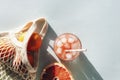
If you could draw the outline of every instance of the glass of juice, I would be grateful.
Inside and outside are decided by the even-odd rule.
[[[59,58],[66,61],[72,60],[75,59],[78,55],[79,57],[80,51],[84,51],[82,49],[82,45],[80,39],[75,35],[71,33],[66,33],[62,34],[56,38],[55,42],[54,43],[54,51]]]

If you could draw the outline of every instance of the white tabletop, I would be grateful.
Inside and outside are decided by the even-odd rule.
[[[20,1],[14,0],[2,0],[4,1],[0,1],[0,31],[3,31],[11,29],[16,27],[22,25],[28,21],[41,17],[45,17],[53,30],[59,35],[60,34],[67,32],[73,33],[75,34],[81,39],[83,47],[88,49],[86,50],[88,50],[85,54],[85,55],[90,62],[95,68],[104,80],[120,80],[120,75],[119,77],[120,71],[120,62],[119,64],[120,58],[120,48],[119,50],[120,42],[120,22],[119,24],[120,18],[120,4],[119,6],[120,1],[118,0],[28,0],[18,0]]]

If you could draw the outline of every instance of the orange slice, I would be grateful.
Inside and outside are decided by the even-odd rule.
[[[36,60],[34,59],[38,57],[35,55],[38,55],[38,52],[37,52],[41,46],[42,42],[41,36],[37,33],[33,33],[28,42],[27,49],[27,53],[28,59],[31,65],[34,67],[34,64],[36,64],[34,60]]]
[[[27,56],[30,63],[34,68],[35,61],[34,61],[36,57],[35,54],[37,54],[36,50],[37,52],[41,46],[42,42],[41,36],[37,33],[34,32],[31,36],[28,42],[27,49]],[[21,34],[18,38],[19,41],[22,42],[24,41],[24,38],[26,33],[21,33]]]
[[[40,48],[42,41],[41,37],[38,33],[34,32],[31,36],[28,42],[27,50],[34,51],[38,50]],[[23,42],[24,38],[26,34],[27,33],[21,33],[21,34],[18,38],[19,41],[22,42]]]
[[[28,42],[27,50],[34,51],[38,50],[40,48],[42,41],[41,36],[37,33],[33,33]]]
[[[41,79],[39,80],[73,80],[73,79],[70,73],[63,64],[57,63],[53,63],[49,65],[43,70],[43,71],[41,75]]]
[[[81,42],[78,37],[73,34],[69,33],[65,33],[57,37],[54,43],[54,50],[56,54],[59,58],[63,60],[67,60],[67,61],[75,59],[80,53],[76,51],[74,52],[66,52],[65,50],[77,49],[81,49],[82,47],[82,46]]]

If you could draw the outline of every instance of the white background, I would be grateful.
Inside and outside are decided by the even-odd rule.
[[[41,17],[45,17],[51,26],[56,32],[58,35],[63,33],[66,32],[70,32],[75,34],[81,39],[83,47],[88,49],[88,50],[85,54],[89,60],[100,74],[104,80],[120,80],[120,53],[120,26],[120,1],[118,0],[18,0],[0,0],[0,31],[3,31],[18,27],[18,26],[22,25],[28,21]]]

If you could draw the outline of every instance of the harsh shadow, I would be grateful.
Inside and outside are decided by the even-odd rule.
[[[47,49],[48,49],[48,47],[52,48],[50,44],[49,44],[52,39],[54,41],[56,39],[57,35],[50,25],[48,25],[48,30],[46,35],[43,40],[42,47],[40,49],[40,56],[39,65],[38,69],[37,76],[36,80],[40,80],[40,75],[42,71],[44,68],[45,67],[49,64],[50,64],[54,62],[56,62],[56,61]]]
[[[103,80],[99,73],[97,71],[87,58],[84,53],[80,53],[80,54],[75,60],[71,61],[67,62],[69,61],[62,61],[71,72],[75,80]]]
[[[71,73],[72,74],[74,79],[77,80],[103,80],[99,73],[98,73],[94,67],[87,58],[84,53],[81,53],[75,60],[71,61],[67,62],[69,61],[62,61],[62,62],[67,68]],[[43,41],[42,46],[40,50],[40,58],[39,65],[38,69],[37,76],[36,80],[40,80],[40,75],[43,69],[49,64],[52,64],[50,63],[56,62],[56,61],[47,49],[49,48],[47,47],[51,47],[52,48],[49,43],[51,39],[52,40],[54,41],[56,39],[57,35],[50,25],[49,25],[47,34],[46,35]]]

